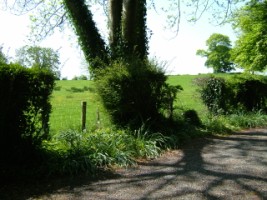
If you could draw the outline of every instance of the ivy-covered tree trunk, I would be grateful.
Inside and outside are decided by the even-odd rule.
[[[126,46],[125,51],[130,55],[132,55],[137,56],[141,58],[145,58],[147,55],[147,46],[146,25],[146,1],[144,0],[124,0],[123,3],[123,38]]]
[[[94,73],[94,70],[105,67],[109,64],[109,58],[113,59],[122,58],[126,60],[133,56],[143,59],[147,57],[148,44],[146,33],[146,0],[109,0],[109,44],[106,45],[100,34],[93,19],[92,12],[85,3],[85,0],[64,0],[64,5],[79,38],[80,43],[86,59],[89,63],[91,72]]]
[[[93,19],[92,12],[87,8],[89,7],[85,4],[85,0],[64,0],[64,5],[74,27],[86,59],[90,65],[91,70],[93,71],[96,69],[106,67],[104,66],[108,61],[108,51],[106,47],[105,43],[100,34]]]
[[[110,29],[109,36],[109,41],[110,45],[111,53],[112,58],[116,59],[117,58],[121,55],[122,55],[123,47],[122,39],[121,35],[122,31],[122,12],[123,8],[122,3],[123,5],[123,0],[110,0],[109,3],[109,25]]]
[[[136,35],[135,44],[136,42],[136,50],[140,58],[146,58],[148,55],[148,43],[147,32],[147,28],[146,24],[147,24],[146,20],[147,12],[146,0],[139,0],[137,4],[137,18],[135,27],[136,27],[135,31]]]

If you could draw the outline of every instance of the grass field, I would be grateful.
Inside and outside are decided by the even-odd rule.
[[[57,81],[55,89],[52,95],[51,104],[52,102],[52,111],[50,121],[51,132],[57,132],[61,130],[72,129],[81,129],[81,105],[83,101],[87,101],[87,119],[86,128],[90,129],[94,128],[97,124],[97,114],[99,110],[100,116],[100,121],[102,126],[109,125],[104,123],[109,123],[108,117],[103,108],[100,100],[97,96],[95,90],[94,83],[93,81],[79,80],[66,80],[64,81]]]
[[[50,123],[52,133],[68,129],[81,129],[81,102],[86,100],[87,104],[87,129],[92,129],[96,127],[97,123],[97,114],[99,109],[101,126],[106,127],[110,125],[110,121],[101,103],[100,99],[97,95],[95,89],[93,81],[81,80],[67,80],[63,81],[57,81],[55,89],[52,96],[52,111]],[[196,78],[207,76],[207,74],[203,74],[201,75],[174,75],[168,77],[168,82],[172,85],[180,85],[184,88],[182,92],[178,93],[175,105],[177,109],[195,109],[198,113],[200,117],[204,117],[207,112],[206,108],[200,100],[199,95],[196,91],[197,87],[192,81]],[[219,76],[225,76],[224,74]]]
[[[174,76],[169,76],[168,79],[168,83],[172,85],[181,85],[183,89],[184,90],[179,93],[178,93],[175,105],[179,110],[179,108],[186,109],[194,109],[199,113],[206,113],[206,109],[201,101],[197,92],[197,86],[193,83],[195,78],[207,76],[208,75],[176,75]]]

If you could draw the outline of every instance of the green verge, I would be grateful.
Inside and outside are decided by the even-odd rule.
[[[185,89],[178,94],[175,104],[176,109],[174,118],[180,119],[177,129],[173,131],[173,135],[163,136],[164,133],[151,132],[149,129],[149,124],[145,124],[134,132],[114,128],[107,113],[100,102],[101,102],[95,91],[94,81],[79,80],[71,81],[58,81],[55,88],[52,99],[52,111],[50,123],[51,127],[51,140],[43,142],[43,148],[48,162],[45,166],[51,174],[76,174],[82,172],[92,174],[96,174],[97,170],[103,168],[108,168],[112,166],[126,166],[134,164],[136,159],[141,158],[153,158],[159,156],[162,151],[168,148],[179,148],[181,143],[188,142],[193,138],[211,134],[221,134],[230,133],[245,128],[262,127],[267,125],[267,115],[261,112],[251,113],[238,113],[230,115],[210,115],[198,96],[197,87],[194,83],[194,79],[209,75],[179,75],[168,77],[168,83],[172,85],[180,85]],[[202,122],[201,126],[192,125],[190,121],[186,121],[183,115],[186,110],[195,110],[198,114]],[[87,122],[86,131],[81,131],[81,101],[87,101]],[[98,109],[100,114],[100,124],[97,123],[97,117]],[[229,77],[232,75],[226,74],[217,76]],[[172,126],[165,128],[169,130]]]

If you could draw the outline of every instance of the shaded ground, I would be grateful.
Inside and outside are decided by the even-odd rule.
[[[139,166],[135,168],[117,170],[115,174],[104,180],[89,181],[86,177],[71,179],[45,181],[41,183],[37,182],[33,183],[28,182],[20,185],[6,185],[0,189],[0,199],[56,199],[60,200],[71,199],[108,199],[112,200],[119,199],[222,199],[267,199],[267,129],[253,129],[234,134],[226,137],[215,137],[197,140],[187,145],[181,150],[168,152],[156,160],[140,162]]]

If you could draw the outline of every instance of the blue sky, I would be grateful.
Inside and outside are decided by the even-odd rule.
[[[168,74],[195,74],[212,72],[212,69],[207,69],[204,65],[205,59],[195,55],[197,49],[206,49],[205,42],[212,33],[221,33],[229,36],[233,43],[235,39],[235,35],[230,25],[220,26],[215,26],[210,24],[207,19],[208,13],[199,21],[194,24],[192,23],[188,23],[183,16],[178,34],[175,38],[175,33],[165,29],[166,22],[163,16],[151,11],[148,16],[148,27],[153,33],[150,40],[150,56],[165,64],[165,69]],[[75,36],[71,30],[65,30],[63,33],[57,32],[52,36],[41,42],[41,45],[45,47],[50,47],[54,49],[60,49],[61,62],[65,64],[61,68],[62,77],[67,77],[70,79],[81,74],[88,74],[84,61],[82,52],[77,47]],[[29,44],[28,37],[30,31],[29,28],[30,23],[27,15],[21,16],[12,15],[6,12],[0,12],[0,23],[1,27],[0,36],[0,46],[3,45],[5,54],[6,53],[13,58],[15,50],[22,46]],[[105,24],[102,17],[98,16],[99,22],[99,28],[105,32]]]

